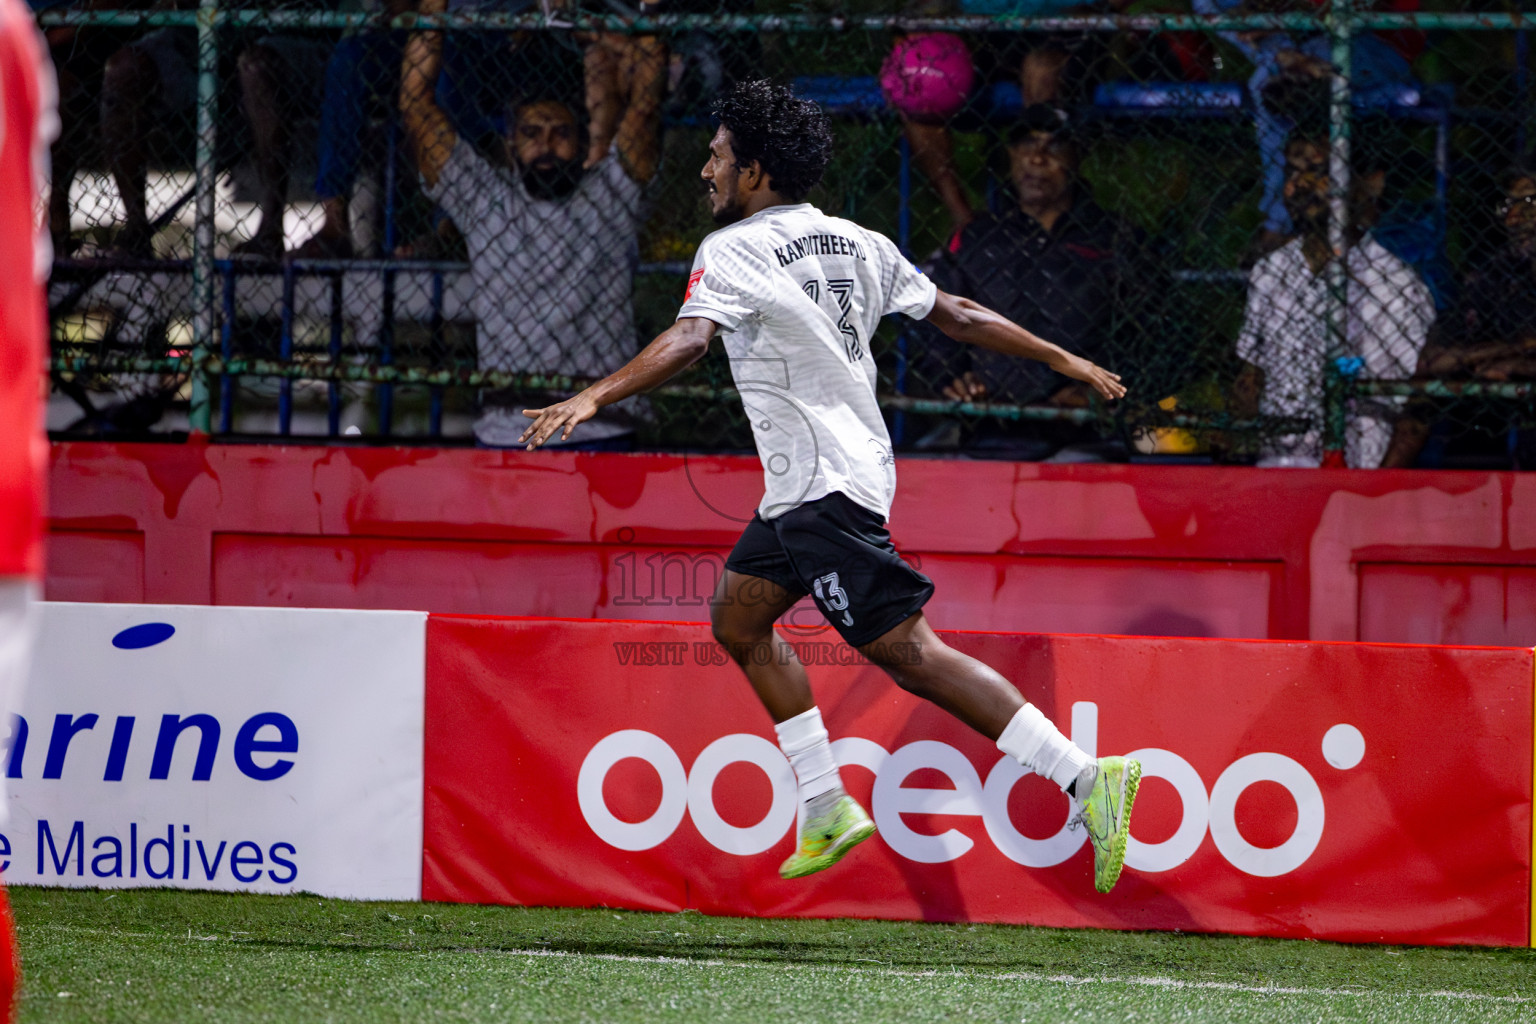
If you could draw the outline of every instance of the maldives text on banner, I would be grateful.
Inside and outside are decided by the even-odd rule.
[[[412,612],[45,603],[32,680],[19,719],[13,722],[6,755],[9,819],[0,829],[0,868],[9,882],[105,887],[148,886],[312,893],[364,899],[420,898],[425,613]]]
[[[1526,945],[1530,934],[1532,650],[965,633],[944,633],[949,642],[997,667],[1089,751],[1135,753],[1146,766],[1125,873],[1111,896],[1094,894],[1083,831],[1067,828],[1067,799],[939,710],[900,691],[879,671],[841,656],[848,651],[830,631],[786,633],[809,665],[848,788],[869,806],[881,832],[829,873],[786,882],[774,870],[793,845],[795,785],[763,711],[704,625],[431,617],[428,635],[424,899],[544,905],[591,905],[770,916],[867,917],[1211,931],[1361,941]]]

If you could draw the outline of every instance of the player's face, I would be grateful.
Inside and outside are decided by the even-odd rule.
[[[717,224],[726,225],[741,219],[745,211],[745,198],[741,192],[741,179],[743,172],[736,160],[729,131],[722,125],[710,142],[710,154],[701,172],[701,176],[706,183],[711,214]]]
[[[554,102],[528,104],[519,110],[510,142],[511,155],[516,165],[523,168],[543,167],[550,168],[576,160],[579,155],[579,128],[572,112],[562,104]]]

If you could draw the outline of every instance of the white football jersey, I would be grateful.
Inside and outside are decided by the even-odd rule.
[[[836,491],[884,517],[888,516],[895,485],[894,461],[889,436],[875,398],[876,368],[869,346],[882,315],[899,312],[921,320],[931,311],[938,290],[887,238],[844,219],[828,216],[809,204],[773,206],[709,235],[698,248],[680,318],[706,318],[718,324],[765,472],[765,493],[758,510],[765,520]]]

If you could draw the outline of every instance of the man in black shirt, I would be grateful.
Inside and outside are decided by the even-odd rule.
[[[1536,379],[1536,169],[1517,166],[1504,174],[1496,212],[1506,231],[1506,245],[1467,275],[1457,307],[1433,335],[1421,355],[1416,376],[1426,379],[1468,379],[1498,382]],[[1437,410],[1449,420],[1472,424],[1496,435],[1523,424],[1510,416],[1508,407],[1491,406],[1487,400],[1470,399],[1445,407],[1433,401],[1415,401],[1398,420],[1384,466],[1407,467],[1415,464],[1430,434],[1430,420]],[[1536,435],[1524,428],[1517,439],[1515,457],[1520,469],[1536,465]],[[1507,452],[1507,440],[1500,438],[1495,446]]]
[[[1444,367],[1448,372],[1471,371],[1485,379],[1508,379],[1512,376],[1529,377],[1536,368],[1536,172],[1524,168],[1510,171],[1503,180],[1503,196],[1495,209],[1506,229],[1507,246],[1468,276],[1459,315],[1454,323],[1457,365]]]
[[[1095,361],[1113,355],[1133,314],[1129,305],[1146,292],[1133,265],[1141,243],[1131,228],[1093,203],[1077,179],[1082,150],[1063,114],[1047,106],[1031,106],[1014,126],[1008,140],[1009,175],[1018,204],[997,216],[984,212],[956,233],[935,260],[930,274],[940,289],[955,289],[1073,353]],[[920,329],[916,371],[939,394],[957,401],[1086,406],[1088,397],[1081,388],[1044,366],[950,341],[932,330]],[[1063,422],[983,421],[964,431],[962,444],[974,453],[1039,460],[1066,444],[1092,440],[1090,432]]]
[[[1081,189],[1077,171],[1083,153],[1063,114],[1039,104],[1028,109],[1009,135],[1008,158],[1016,205],[997,216],[985,212],[956,233],[935,261],[930,273],[939,288],[969,295],[1036,334],[1054,339],[1065,349],[1094,361],[1108,358],[1125,338],[1123,325],[1136,317],[1131,308],[1148,289],[1132,265],[1141,245],[1130,228],[1098,207]],[[957,401],[1086,406],[1087,393],[1044,366],[953,343],[935,331],[919,329],[916,371],[937,393]],[[1038,459],[1069,442],[1087,440],[1089,435],[1061,423],[987,421],[976,425],[963,442],[972,453]]]

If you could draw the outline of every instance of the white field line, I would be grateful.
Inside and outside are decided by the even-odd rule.
[[[498,949],[472,948],[421,950],[430,955],[473,953],[512,957],[581,959],[620,963],[655,964],[716,968],[782,970],[920,978],[961,978],[974,981],[1011,980],[1071,986],[1100,985],[1119,985],[1189,991],[1218,991],[1262,995],[1289,995],[1403,998],[1425,998],[1522,1005],[1536,1002],[1532,997],[1445,990],[1394,992],[1366,989],[1247,985],[1233,982],[1197,981],[1158,976],[1085,976],[1031,972],[1006,972],[918,970],[883,966],[872,967],[846,965],[783,963],[661,956],[648,956],[541,949]],[[230,942],[249,945],[248,940],[216,935],[141,933],[51,923],[31,926],[28,930],[64,931],[114,937],[177,941]]]
[[[802,964],[777,964],[754,961],[705,960],[688,958],[576,952],[561,950],[524,949],[520,950],[483,950],[488,953],[512,956],[590,959],[615,962],[690,965],[704,967],[744,968],[866,974],[920,978],[934,977],[961,978],[978,981],[1013,980],[1065,985],[1115,984],[1176,990],[1209,990],[1268,995],[1276,994],[1367,997],[1371,996],[1433,998],[1481,1002],[1524,1004],[1534,1002],[1531,997],[1453,991],[1389,992],[1363,989],[1268,986],[1247,985],[1231,982],[1197,981],[1155,976],[1082,976],[1033,972],[1003,972],[916,970],[900,968]]]

